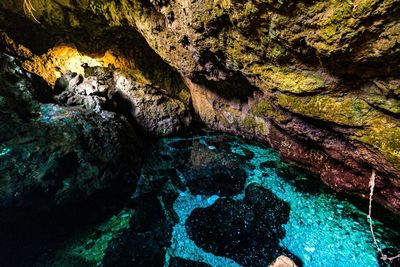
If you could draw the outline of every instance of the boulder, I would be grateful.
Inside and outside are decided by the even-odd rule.
[[[99,194],[111,194],[124,189],[128,185],[134,186],[141,162],[140,143],[134,131],[125,118],[112,112],[102,111],[97,113],[93,111],[76,107],[66,107],[51,103],[43,103],[38,101],[46,98],[46,92],[52,92],[44,83],[38,83],[35,75],[30,74],[23,70],[15,59],[1,53],[0,58],[1,69],[0,74],[1,85],[0,90],[1,107],[0,116],[2,122],[0,144],[0,207],[2,220],[16,219],[12,215],[31,215],[40,212],[53,210],[66,205],[78,203],[89,199]]]
[[[123,114],[140,130],[148,134],[156,136],[165,136],[179,133],[187,129],[191,123],[191,115],[187,106],[181,101],[163,94],[149,85],[142,84],[135,81],[132,77],[114,69],[95,67],[87,67],[86,76],[85,78],[76,73],[67,72],[56,81],[56,85],[60,84],[64,84],[64,90],[56,97],[60,102],[70,106],[77,106],[97,111],[110,110]],[[88,71],[93,68],[97,69],[94,71]],[[103,75],[105,71],[108,75]],[[102,68],[107,70],[100,71]]]
[[[234,200],[227,198],[220,198],[212,205],[206,208],[200,208],[193,210],[186,222],[186,228],[190,238],[194,241],[196,245],[206,251],[216,255],[230,258],[234,260],[242,266],[267,266],[281,254],[288,255],[301,265],[301,261],[295,256],[279,245],[279,240],[284,237],[284,230],[282,225],[288,221],[290,208],[288,204],[278,198],[268,190],[259,185],[251,184],[246,189],[245,197],[243,201]]]

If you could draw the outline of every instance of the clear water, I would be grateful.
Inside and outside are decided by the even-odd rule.
[[[274,168],[262,168],[260,164],[267,161],[273,161],[281,165],[280,159],[275,149],[264,147],[253,142],[249,143],[239,138],[231,138],[228,142],[233,153],[243,154],[246,149],[254,153],[254,157],[249,161],[250,167],[246,168],[247,177],[246,184],[257,183],[270,190],[281,199],[289,203],[291,207],[289,221],[284,227],[286,231],[285,237],[281,240],[281,244],[302,260],[305,266],[378,266],[377,253],[373,245],[365,213],[347,200],[340,197],[316,180],[312,180],[305,175],[298,176],[295,181],[289,181],[279,176]],[[167,259],[174,256],[178,256],[187,259],[207,263],[213,266],[240,266],[231,259],[215,256],[202,250],[189,238],[185,228],[185,220],[195,208],[202,208],[212,205],[219,196],[211,196],[193,195],[187,190],[181,192],[174,204],[174,209],[179,216],[179,222],[173,229],[172,245],[167,251]],[[188,140],[197,140],[206,145],[212,150],[217,148],[207,143],[217,137],[204,135],[190,138],[166,138],[161,140],[159,153],[165,155],[176,155],[181,148],[175,149],[171,144],[177,141]],[[397,230],[385,226],[375,219],[375,227],[378,241],[383,248],[396,246],[396,240],[400,240],[400,236]],[[240,200],[245,193],[241,193],[233,197]]]
[[[207,263],[214,267],[223,266],[240,266],[235,260],[210,253],[197,246],[189,237],[185,223],[194,209],[209,207],[224,196],[216,195],[194,195],[187,186],[187,177],[181,172],[182,166],[189,162],[191,156],[205,157],[207,162],[207,155],[216,152],[231,156],[235,154],[244,156],[240,165],[245,168],[246,180],[245,184],[258,183],[273,192],[276,196],[290,205],[289,221],[283,226],[286,232],[279,244],[301,259],[304,266],[328,266],[371,267],[379,265],[366,218],[367,214],[351,203],[355,202],[337,194],[325,186],[317,179],[300,172],[295,177],[287,178],[279,176],[278,167],[284,165],[275,150],[253,142],[222,134],[204,133],[206,134],[183,138],[165,138],[160,140],[143,168],[136,193],[140,192],[153,191],[152,186],[165,176],[157,174],[159,170],[175,173],[184,186],[179,187],[176,200],[172,203],[172,207],[179,219],[172,229],[171,246],[166,249],[165,266],[169,266],[169,259],[177,257],[199,262]],[[34,263],[22,266],[102,266],[103,257],[112,240],[130,226],[131,217],[139,210],[129,205],[120,212],[121,207],[112,209],[114,215],[109,218],[106,211],[99,224],[89,223],[81,227],[68,227],[68,220],[52,231],[44,224],[41,231],[27,229],[21,236],[34,233],[20,257],[24,263],[28,262],[27,254],[42,244],[48,244],[37,253],[44,253],[39,260],[31,258]],[[377,238],[382,248],[400,248],[400,239],[399,218],[388,217],[398,222],[384,224],[375,218],[374,222]],[[244,189],[231,198],[241,201],[244,197]],[[194,143],[201,143],[206,152],[194,149]],[[170,203],[163,203],[165,215],[170,213]],[[60,235],[62,242],[56,244],[53,240],[55,234]],[[0,149],[0,155],[7,153],[6,148]],[[266,162],[270,162],[270,168],[261,165]],[[374,207],[376,215],[379,207]],[[98,209],[93,209],[93,213],[98,213]],[[86,215],[82,217],[89,218],[93,215]],[[368,204],[361,202],[364,207]]]

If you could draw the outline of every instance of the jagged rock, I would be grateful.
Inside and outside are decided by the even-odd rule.
[[[57,208],[65,205],[84,201],[102,192],[109,193],[121,190],[129,184],[134,184],[136,175],[141,161],[139,141],[129,123],[122,117],[113,113],[104,111],[99,113],[84,109],[69,107],[64,107],[51,103],[44,104],[39,102],[50,89],[46,85],[35,82],[36,78],[23,70],[14,59],[1,53],[0,58],[1,66],[0,79],[2,83],[0,90],[1,101],[0,117],[2,124],[0,131],[0,155],[1,159],[0,170],[1,174],[0,183],[0,208],[3,215],[1,220],[13,220],[15,216],[23,214],[28,215]]]
[[[24,5],[17,1],[6,0],[0,3],[0,23],[9,37],[2,38],[3,48],[24,57],[26,67],[39,73],[51,83],[55,80],[53,70],[49,72],[46,66],[65,68],[70,58],[55,52],[59,48],[58,43],[71,42],[81,51],[91,54],[104,54],[104,50],[109,48],[119,52],[113,61],[126,69],[137,70],[147,80],[154,80],[160,90],[167,95],[176,97],[187,90],[182,89],[182,82],[165,62],[180,72],[190,90],[195,111],[204,123],[212,129],[241,135],[266,142],[278,150],[284,159],[321,176],[323,181],[338,191],[367,196],[369,177],[373,169],[377,171],[379,182],[373,199],[395,212],[400,212],[400,139],[399,102],[400,60],[398,47],[400,6],[397,1],[234,1],[136,1],[122,0],[117,2],[97,1],[90,4],[85,1],[52,1],[30,0],[36,12],[24,12]],[[167,110],[152,110],[150,114],[165,115]],[[158,129],[153,121],[145,121],[151,130]],[[166,132],[165,119],[160,132]],[[40,25],[34,24],[35,18],[41,21]],[[157,57],[149,47],[158,52]],[[174,86],[177,79],[179,86]]]
[[[258,185],[252,184],[246,188],[246,193],[243,202],[229,199],[230,198],[219,199],[211,206],[203,209],[199,208],[194,210],[186,221],[186,228],[191,239],[201,248],[216,255],[227,257],[232,259],[244,266],[267,266],[281,254],[287,255],[293,258],[301,267],[301,261],[283,248],[279,246],[279,241],[284,235],[284,231],[281,225],[287,222],[289,215],[289,205],[278,198],[266,189]]]
[[[150,134],[160,136],[164,136],[178,133],[186,129],[191,124],[191,116],[187,106],[181,101],[162,94],[150,86],[138,83],[120,72],[100,67],[96,67],[96,69],[90,72],[87,70],[84,78],[75,73],[72,75],[68,72],[57,80],[56,84],[68,83],[68,85],[62,93],[56,97],[59,101],[70,106],[78,106],[94,110],[98,112],[105,109],[113,110],[122,113],[126,116],[144,131]]]
[[[277,165],[275,161],[264,161],[266,162],[262,162],[260,165],[261,168],[276,168]]]

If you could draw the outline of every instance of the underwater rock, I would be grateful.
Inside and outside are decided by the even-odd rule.
[[[286,255],[294,260],[301,266],[300,260],[279,245],[279,240],[284,237],[284,230],[282,225],[288,221],[290,208],[287,203],[279,199],[268,190],[259,185],[252,184],[247,187],[245,197],[243,202],[230,199],[229,198],[219,199],[211,206],[203,209],[200,208],[193,210],[186,222],[186,228],[191,239],[201,248],[216,255],[230,258],[244,266],[267,266],[280,255]]]
[[[166,248],[170,245],[170,241],[172,232],[173,221],[165,213],[161,201],[164,203],[165,198],[158,198],[158,189],[153,192],[147,193],[140,195],[136,206],[135,213],[130,222],[130,228],[122,233],[117,237],[111,240],[106,250],[103,262],[103,266],[149,266],[160,267],[164,266]]]
[[[56,97],[59,101],[70,106],[78,106],[99,112],[102,110],[110,110],[125,115],[132,122],[142,130],[149,134],[159,136],[165,136],[181,132],[188,128],[191,122],[191,115],[186,105],[181,101],[168,96],[161,93],[153,87],[134,81],[133,78],[123,74],[119,71],[113,69],[98,67],[87,67],[87,69],[96,69],[90,72],[86,71],[84,78],[75,73],[72,75],[68,72],[58,79],[56,84],[67,83],[68,85],[64,91]],[[80,77],[79,82],[75,82],[76,77]]]
[[[246,176],[243,163],[237,155],[223,151],[221,152],[214,150],[202,144],[195,142],[192,147],[190,159],[186,166],[183,168],[182,172],[185,178],[190,191],[195,194],[209,195],[230,196],[240,193],[244,188]]]
[[[85,1],[51,1],[31,0],[35,12],[27,12],[26,7],[21,1],[0,1],[0,23],[3,29],[0,49],[14,52],[24,59],[25,67],[38,73],[51,83],[55,80],[54,64],[65,69],[71,57],[62,58],[67,49],[63,46],[58,53],[50,53],[60,47],[56,44],[65,43],[87,54],[99,56],[108,50],[113,62],[134,74],[142,82],[153,81],[162,94],[181,99],[188,99],[188,93],[179,74],[183,77],[190,90],[194,110],[203,122],[210,128],[240,135],[266,142],[278,150],[285,160],[319,175],[324,182],[338,191],[367,196],[369,177],[372,170],[376,170],[382,183],[376,187],[374,200],[396,212],[400,212],[400,153],[399,86],[400,82],[398,41],[400,4],[396,1],[280,1],[192,1],[183,3],[179,1],[134,1],[122,0],[117,2],[97,1],[90,4]],[[162,134],[167,133],[173,123],[163,119],[163,126],[158,129],[154,121],[143,119],[150,129]],[[152,115],[168,115],[169,107],[163,105],[161,109],[150,109]],[[81,56],[78,52],[71,58],[80,60]]]
[[[205,263],[188,260],[182,258],[176,257],[170,259],[168,267],[211,267],[211,265]]]
[[[109,195],[118,191],[125,192],[128,185],[133,186],[141,161],[139,141],[129,123],[122,117],[116,114],[104,111],[99,113],[75,107],[63,107],[52,103],[44,104],[37,101],[43,98],[35,96],[41,94],[51,89],[36,82],[37,78],[21,69],[18,63],[12,58],[2,54],[0,58],[1,65],[0,78],[2,85],[0,89],[0,96],[3,101],[1,106],[0,117],[2,124],[0,131],[0,170],[2,174],[0,180],[0,208],[3,215],[0,220],[13,220],[22,214],[27,216],[42,211],[48,211],[67,204],[79,203],[99,194]]]
[[[276,168],[277,164],[275,161],[264,161],[266,162],[263,162],[260,164],[260,168],[266,169],[271,168]]]
[[[119,237],[111,240],[107,248],[105,256],[103,260],[103,266],[108,267],[120,266],[122,267],[143,266],[156,267],[160,267],[164,266],[165,256],[165,250],[155,239],[152,233],[136,233],[138,234],[126,231],[121,233]]]

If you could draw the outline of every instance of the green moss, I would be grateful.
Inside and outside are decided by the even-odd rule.
[[[83,234],[81,234],[67,242],[59,249],[55,252],[53,261],[51,265],[55,267],[74,266],[83,266],[90,267],[99,266],[104,256],[104,254],[110,240],[123,230],[129,228],[129,222],[135,210],[123,210],[117,215],[112,217],[107,221]]]
[[[324,79],[311,71],[291,70],[285,68],[273,66],[254,65],[252,68],[252,73],[259,75],[263,82],[266,86],[264,87],[271,89],[277,89],[280,91],[285,92],[298,93],[311,92],[324,89],[326,86]]]
[[[260,116],[271,117],[281,121],[285,119],[285,116],[280,112],[274,108],[268,100],[264,100],[264,101],[259,102],[254,105],[251,110],[256,116]]]
[[[375,115],[375,113],[370,113],[372,108],[364,101],[358,98],[349,96],[343,97],[335,97],[327,95],[319,95],[302,97],[298,96],[279,94],[278,97],[278,104],[283,107],[293,112],[314,118],[326,121],[334,122],[338,124],[354,126],[364,126],[369,125],[370,121],[369,120],[371,116]]]
[[[257,126],[255,119],[253,116],[246,116],[244,120],[242,121],[242,125],[246,128],[253,128]]]
[[[393,164],[394,167],[400,170],[400,124],[396,121],[382,114],[382,116],[371,119],[371,124],[368,128],[357,131],[356,135],[352,136],[352,140],[356,140],[372,145],[385,155],[389,162]]]
[[[275,44],[268,55],[273,61],[276,61],[283,57],[287,55],[286,51],[282,46]]]
[[[323,95],[307,96],[303,97],[283,94],[278,94],[278,104],[283,107],[293,112],[309,117],[339,124],[362,128],[356,130],[354,135],[350,138],[373,146],[379,150],[397,169],[400,169],[400,123],[396,120],[374,109],[363,100],[353,95],[338,97]]]

